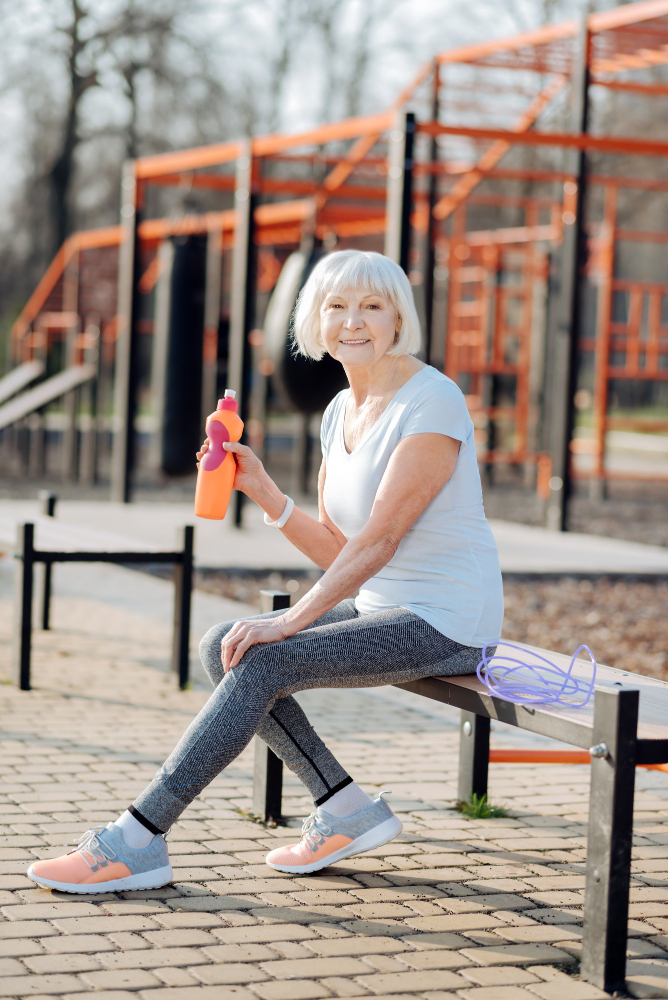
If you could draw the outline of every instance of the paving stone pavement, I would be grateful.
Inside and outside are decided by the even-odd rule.
[[[73,897],[37,888],[23,873],[32,859],[56,856],[88,826],[114,818],[143,787],[207,697],[206,690],[176,691],[172,678],[147,665],[166,654],[170,629],[164,624],[90,598],[55,597],[54,631],[34,634],[34,691],[22,692],[0,682],[0,997],[67,998],[93,992],[103,1000],[308,1000],[327,997],[409,1000],[588,1000],[607,995],[576,977],[581,942],[588,785],[587,767],[498,765],[492,767],[490,797],[511,807],[511,818],[473,822],[454,811],[457,746],[456,716],[432,705],[425,711],[405,692],[305,692],[299,699],[346,767],[369,792],[389,786],[405,832],[391,844],[308,877],[288,877],[263,865],[266,850],[291,841],[311,802],[292,778],[286,780],[286,825],[269,829],[250,820],[252,747],[210,785],[172,830],[169,840],[176,881],[161,890]],[[642,776],[637,802],[629,945],[629,989],[634,997],[668,997],[668,776],[651,772]],[[10,601],[0,601],[0,681],[7,679],[13,614]]]

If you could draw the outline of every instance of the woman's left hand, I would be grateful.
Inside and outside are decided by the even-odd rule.
[[[221,659],[225,673],[237,666],[246,651],[254,644],[280,641],[294,633],[284,619],[284,615],[271,619],[254,619],[238,621],[226,635],[221,643]]]

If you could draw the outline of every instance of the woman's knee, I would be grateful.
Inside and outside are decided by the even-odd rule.
[[[221,641],[227,633],[237,622],[230,621],[215,625],[203,636],[199,644],[199,655],[203,666],[214,686],[221,682],[223,675],[223,670],[221,654]]]

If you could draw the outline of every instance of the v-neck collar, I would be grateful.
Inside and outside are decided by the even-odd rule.
[[[395,403],[402,392],[408,386],[419,376],[428,370],[430,366],[427,365],[415,373],[396,391],[371,427],[366,432],[355,448],[349,452],[346,447],[344,430],[346,407],[347,402],[350,397],[351,389],[347,389],[347,394],[344,400],[342,417],[340,421],[340,441],[342,450],[344,455],[349,458],[358,453],[367,442],[390,409]]]

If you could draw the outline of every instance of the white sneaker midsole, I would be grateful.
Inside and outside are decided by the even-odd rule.
[[[303,874],[314,872],[353,855],[376,849],[395,838],[402,831],[402,823],[396,816],[392,816],[358,837],[349,844],[315,862],[304,865],[283,865],[266,862],[270,867],[286,873]]]
[[[88,894],[126,890],[149,889],[162,887],[172,881],[173,873],[171,864],[164,867],[118,879],[94,883],[64,883],[42,877],[34,874],[31,866],[27,873],[30,878],[41,886],[68,892]]]

